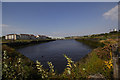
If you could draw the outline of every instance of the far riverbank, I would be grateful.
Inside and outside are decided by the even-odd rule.
[[[50,42],[51,41],[55,41],[55,39],[46,39],[42,40],[7,40],[2,42],[2,45],[8,45],[10,47],[17,49],[25,47],[34,45],[42,43]]]

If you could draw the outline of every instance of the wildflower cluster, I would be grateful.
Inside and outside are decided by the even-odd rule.
[[[47,72],[43,69],[43,65],[40,65],[42,64],[38,61],[36,61],[36,66],[38,70],[39,73],[41,74],[42,78],[47,78],[48,76],[48,72]]]
[[[55,74],[54,67],[51,62],[47,62],[49,66],[51,74],[54,76]]]
[[[70,59],[72,58],[68,58],[65,54],[64,57],[66,58],[68,63],[67,62],[67,66],[66,70],[67,68],[67,72],[70,76],[72,68],[75,67],[76,67],[76,66],[72,60]]]
[[[111,59],[108,61],[104,61],[106,66],[110,69],[111,68],[113,68],[113,63],[112,56],[112,52],[110,50],[110,55]]]

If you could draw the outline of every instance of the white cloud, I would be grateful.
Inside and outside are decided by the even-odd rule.
[[[9,25],[5,24],[0,24],[0,27],[9,27]]]
[[[118,20],[118,5],[116,6],[103,14],[103,15],[106,19],[117,20]]]

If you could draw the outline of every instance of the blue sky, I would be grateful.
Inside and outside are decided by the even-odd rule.
[[[111,29],[117,28],[117,3],[115,2],[81,2],[77,3],[73,2],[69,3],[71,2],[49,2],[48,3],[42,2],[18,2],[20,3],[12,2],[3,2],[2,7],[2,30],[3,31],[2,34],[5,35],[11,33],[19,33],[17,34],[24,33],[28,33],[37,35],[38,34],[46,35],[56,37],[75,36],[79,36],[92,34],[109,32],[110,28]]]

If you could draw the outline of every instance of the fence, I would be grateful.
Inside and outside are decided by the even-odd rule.
[[[118,44],[116,44],[112,46],[113,60],[113,76],[114,80],[120,80],[120,56]]]

